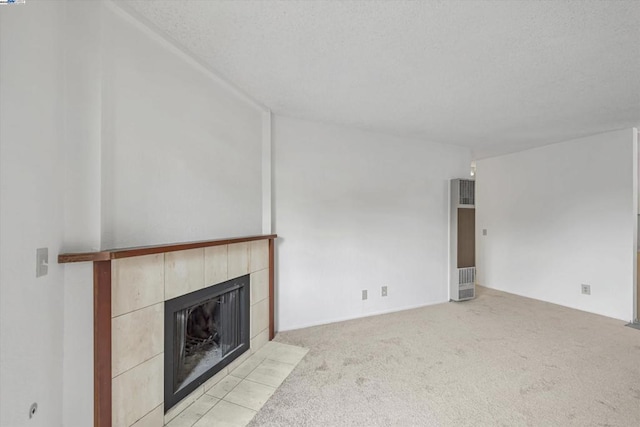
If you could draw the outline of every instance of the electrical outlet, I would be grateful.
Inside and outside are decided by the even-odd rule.
[[[590,285],[584,284],[582,284],[581,287],[581,293],[586,295],[590,295],[591,294],[590,289]]]
[[[368,294],[367,290],[362,290],[362,300],[367,300],[368,298]]]
[[[387,286],[382,286],[381,291],[381,295],[382,297],[386,297],[387,295]]]

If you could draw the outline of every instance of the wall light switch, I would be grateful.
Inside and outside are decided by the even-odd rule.
[[[362,300],[367,300],[368,298],[368,291],[366,290],[362,290]]]
[[[36,277],[40,277],[48,274],[48,248],[38,248],[36,252]]]
[[[487,235],[487,229],[483,229],[482,231],[482,235],[485,236]]]

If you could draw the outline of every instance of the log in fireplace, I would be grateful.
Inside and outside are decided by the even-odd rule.
[[[249,349],[249,296],[250,276],[246,275],[166,301],[165,306],[165,393],[165,412],[243,353]]]

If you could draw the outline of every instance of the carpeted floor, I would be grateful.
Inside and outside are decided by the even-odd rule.
[[[477,299],[462,303],[448,303],[412,310],[277,334],[276,341],[310,348],[308,354],[256,416],[249,426],[432,426],[640,426],[640,331],[626,327],[624,322],[480,287]]]

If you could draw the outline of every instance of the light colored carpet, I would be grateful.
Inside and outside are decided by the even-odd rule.
[[[460,303],[448,303],[412,310],[277,334],[276,341],[310,348],[308,354],[252,421],[250,426],[492,426],[640,426],[640,332],[624,326],[624,322],[480,287],[477,300]]]

